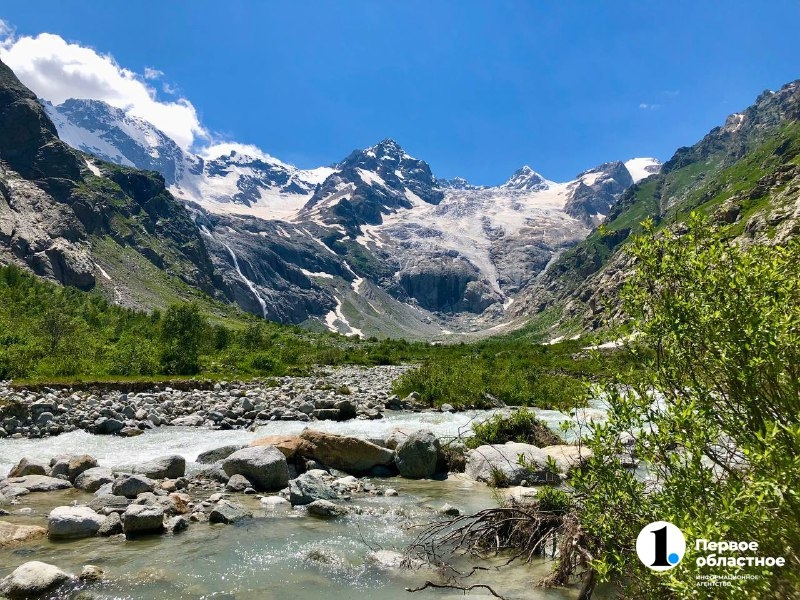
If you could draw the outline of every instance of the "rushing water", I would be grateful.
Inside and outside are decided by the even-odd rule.
[[[256,497],[237,496],[257,517],[238,526],[194,524],[186,532],[173,536],[159,536],[135,540],[91,538],[77,541],[55,543],[44,541],[13,550],[0,549],[0,578],[27,560],[41,560],[77,574],[84,564],[96,564],[105,570],[110,580],[86,588],[95,598],[198,598],[308,600],[325,596],[326,600],[379,597],[383,600],[424,597],[464,597],[460,592],[429,590],[412,595],[404,590],[437,578],[436,572],[383,570],[365,560],[370,548],[402,550],[413,538],[416,525],[436,519],[436,510],[447,502],[469,512],[497,504],[492,489],[453,475],[445,481],[412,481],[399,478],[372,480],[380,488],[394,487],[400,494],[396,497],[358,497],[350,504],[359,510],[343,518],[325,522],[308,516],[302,508],[277,513],[264,511]],[[50,438],[0,440],[0,472],[5,472],[24,455],[44,459],[66,453],[87,453],[96,457],[101,466],[121,467],[168,454],[182,454],[191,464],[199,453],[228,444],[244,444],[264,435],[298,433],[310,424],[298,422],[273,422],[254,431],[213,431],[196,428],[162,427],[133,438],[97,436],[78,431]],[[313,428],[367,438],[383,438],[396,427],[411,430],[426,427],[444,438],[468,431],[472,421],[486,419],[491,413],[478,411],[461,413],[392,413],[378,421],[315,422]],[[531,585],[551,568],[551,562],[541,561],[480,574],[480,583],[487,583],[511,598],[552,599],[574,597],[574,591],[540,589]],[[15,513],[3,520],[43,525],[46,515],[53,506],[88,501],[92,496],[77,489],[58,492],[29,494],[9,508]],[[554,427],[567,416],[544,410],[540,415]],[[19,508],[32,508],[33,514],[15,514]],[[468,571],[470,563],[460,565]]]

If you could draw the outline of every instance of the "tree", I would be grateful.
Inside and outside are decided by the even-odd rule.
[[[651,221],[645,224],[645,233],[627,249],[637,262],[621,296],[639,334],[634,343],[653,352],[642,353],[639,369],[602,390],[611,406],[608,423],[593,426],[591,446],[595,455],[572,482],[592,567],[602,581],[616,577],[632,597],[796,597],[800,592],[800,295],[800,244],[739,246],[694,214],[681,234],[656,231]],[[651,572],[638,561],[635,550],[636,535],[643,526],[658,519],[672,521],[687,537],[687,553],[678,566],[664,573]],[[785,557],[786,567],[729,567],[714,570],[695,561],[709,552],[695,550],[694,539],[758,542],[758,556]],[[734,580],[731,587],[704,587],[699,576],[718,574],[750,575],[756,578]],[[649,471],[644,481],[622,466],[621,455],[634,454]],[[632,448],[623,446],[624,439],[633,440]]]
[[[205,320],[196,304],[171,305],[161,319],[160,341],[161,345],[161,365],[164,373],[190,375],[198,373],[200,369],[200,354],[206,331],[207,325]]]

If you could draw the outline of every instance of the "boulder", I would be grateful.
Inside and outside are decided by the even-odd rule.
[[[133,501],[121,495],[105,494],[94,497],[88,504],[88,507],[100,514],[109,514],[115,512],[124,512]]]
[[[110,484],[114,482],[114,475],[110,469],[103,467],[92,467],[80,473],[75,479],[74,484],[77,488],[90,492],[97,492],[104,484]]]
[[[327,518],[331,518],[341,516],[347,514],[347,509],[328,500],[316,500],[307,505],[307,509],[310,514],[318,517]]]
[[[289,479],[289,470],[287,462],[283,454],[273,446],[256,446],[244,448],[230,455],[223,463],[223,469],[228,476],[238,474],[242,475],[248,479],[255,488],[264,491],[278,491],[287,486]]]
[[[366,555],[367,562],[382,570],[394,570],[403,568],[404,564],[408,564],[408,568],[417,569],[423,567],[426,563],[419,559],[409,558],[407,563],[405,562],[406,558],[403,553],[391,550],[381,550],[372,551]]]
[[[544,447],[541,450],[554,460],[560,474],[564,476],[568,475],[572,470],[583,466],[592,453],[591,449],[584,445],[580,446],[574,445],[553,445]]]
[[[252,513],[246,509],[240,504],[223,499],[216,503],[209,515],[209,523],[216,523],[230,524],[252,517]]]
[[[410,435],[411,431],[406,430],[398,428],[394,428],[389,434],[386,438],[384,442],[385,447],[394,450]]]
[[[142,493],[154,491],[154,482],[146,476],[138,474],[124,474],[115,479],[112,485],[112,494],[122,496],[129,498],[134,498]]]
[[[226,483],[230,477],[222,468],[222,462],[217,462],[199,471],[196,476],[200,478],[210,479],[210,480],[221,483]]]
[[[124,422],[117,419],[111,418],[106,419],[102,418],[95,423],[94,432],[98,434],[114,434],[120,432],[125,426]]]
[[[189,521],[183,515],[178,515],[173,517],[168,520],[165,526],[165,530],[169,533],[174,534],[181,532],[185,530],[189,527]]]
[[[260,502],[263,507],[268,510],[274,511],[281,510],[288,510],[291,506],[290,502],[284,498],[280,496],[268,496],[260,498]]]
[[[106,519],[87,506],[60,506],[53,509],[48,515],[48,536],[53,539],[83,538],[95,536]]]
[[[430,430],[420,430],[412,433],[403,440],[396,448],[395,463],[400,474],[404,477],[414,479],[431,478],[435,474],[440,452],[440,442]]]
[[[21,488],[27,490],[28,493],[35,492],[47,492],[71,488],[72,484],[65,480],[42,475],[27,475],[20,477],[10,477],[0,482],[0,492],[4,493],[5,488]]]
[[[79,580],[85,582],[94,582],[102,580],[104,577],[104,571],[99,567],[95,565],[84,565],[79,576]]]
[[[292,458],[297,455],[305,456],[308,452],[307,449],[307,442],[298,436],[286,435],[271,435],[252,441],[249,446],[273,446],[282,452],[287,459]]]
[[[196,462],[202,464],[212,464],[223,460],[227,458],[235,452],[245,447],[244,445],[239,444],[237,445],[229,445],[207,451],[198,455]],[[255,445],[253,442],[251,445]]]
[[[171,424],[174,426],[180,426],[195,427],[203,425],[206,419],[201,415],[195,413],[193,414],[177,418],[172,420]]]
[[[98,536],[107,537],[123,533],[123,527],[121,518],[119,512],[110,512],[105,518],[100,528],[97,533]]]
[[[131,504],[126,510],[122,517],[123,527],[123,531],[127,537],[132,534],[160,533],[163,529],[164,510],[158,506],[150,506],[139,504]]]
[[[510,485],[517,485],[524,481],[534,484],[556,483],[560,479],[558,475],[551,472],[547,463],[547,453],[535,446],[522,443],[511,442],[504,444],[484,445],[467,452],[465,471],[466,476],[474,480],[481,481],[500,487],[506,487]],[[526,464],[520,465],[520,457]]]
[[[37,561],[31,561],[23,564],[17,568],[0,582],[0,594],[12,599],[23,598],[35,598],[53,591],[61,585],[74,577],[52,565]]]
[[[42,461],[31,458],[25,457],[20,460],[18,464],[10,470],[8,477],[22,477],[28,475],[47,475],[48,465]]]
[[[185,458],[179,455],[172,455],[152,460],[134,467],[133,472],[144,475],[153,479],[166,479],[164,478],[176,479],[185,475],[186,462]]]
[[[305,473],[294,479],[289,482],[290,501],[293,506],[310,504],[316,500],[334,500],[338,498],[338,495],[334,489],[320,478],[309,473]]]
[[[81,474],[90,469],[97,467],[97,462],[95,458],[89,455],[78,455],[59,457],[52,466],[51,473],[52,476],[65,476],[68,480],[74,484],[76,480]]]
[[[179,515],[188,513],[190,508],[191,498],[188,494],[178,492],[174,492],[169,494],[168,498],[170,505],[169,513]]]
[[[335,468],[353,474],[365,474],[378,465],[390,465],[394,458],[394,451],[354,437],[342,436],[307,429],[301,433],[301,438],[308,442],[310,457],[329,467]]]
[[[0,521],[0,548],[13,546],[45,537],[47,534],[47,529],[39,526],[23,525]]]
[[[225,489],[232,492],[238,493],[242,493],[251,486],[250,482],[243,475],[235,474],[231,476],[225,485]]]

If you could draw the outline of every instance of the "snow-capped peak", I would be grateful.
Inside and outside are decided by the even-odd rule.
[[[553,182],[547,180],[527,165],[525,165],[516,171],[509,180],[499,187],[509,189],[530,191],[539,190],[545,190],[550,188]]]
[[[485,186],[474,185],[462,177],[457,176],[451,179],[444,179],[436,178],[436,183],[438,187],[442,189],[465,190],[476,190],[485,189]]]
[[[255,145],[230,142],[223,142],[210,145],[201,149],[197,154],[205,160],[211,160],[225,157],[231,162],[246,163],[253,162],[254,159],[270,164],[285,167],[291,166],[264,152]]]
[[[634,182],[636,183],[654,174],[659,173],[662,166],[662,164],[658,159],[650,157],[641,157],[639,158],[632,158],[624,163]]]

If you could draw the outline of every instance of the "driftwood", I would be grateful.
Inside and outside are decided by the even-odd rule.
[[[508,555],[506,565],[518,560],[529,562],[536,556],[548,556],[557,560],[555,571],[537,584],[541,586],[568,585],[578,578],[582,581],[578,600],[590,600],[595,586],[595,574],[590,565],[592,558],[587,548],[587,541],[574,511],[546,511],[541,509],[536,501],[526,504],[513,502],[509,505],[480,511],[471,515],[464,515],[430,524],[420,533],[406,550],[403,566],[411,566],[416,560],[421,559],[438,566],[446,583],[437,584],[429,581],[422,587],[406,590],[412,592],[434,587],[452,588],[465,591],[485,587],[494,597],[503,598],[500,594],[484,585],[461,586],[457,580],[469,577],[480,568],[474,568],[466,575],[457,571],[447,562],[453,555],[469,555],[480,559],[492,555]]]

